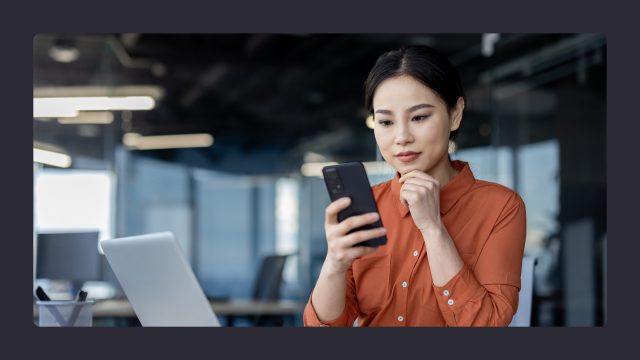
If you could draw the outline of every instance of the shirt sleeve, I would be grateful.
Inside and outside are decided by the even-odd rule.
[[[303,325],[309,327],[340,327],[353,326],[354,322],[358,315],[359,309],[357,302],[355,288],[355,282],[353,276],[352,268],[350,267],[346,274],[345,281],[347,282],[345,298],[345,306],[341,314],[337,318],[330,321],[322,321],[319,319],[312,302],[313,291],[310,296],[303,313]]]
[[[452,279],[442,286],[433,285],[439,308],[448,326],[508,326],[517,310],[522,261],[526,232],[526,212],[524,203],[515,192],[503,210],[489,236],[473,270],[465,263],[461,269]]]

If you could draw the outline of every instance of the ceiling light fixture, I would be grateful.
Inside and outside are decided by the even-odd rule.
[[[40,98],[65,97],[101,97],[108,96],[113,97],[136,96],[148,96],[152,97],[157,101],[164,97],[165,91],[163,87],[152,85],[135,85],[113,86],[104,86],[95,85],[91,86],[38,86],[33,88],[33,98]]]
[[[67,168],[71,166],[72,161],[70,156],[66,154],[47,150],[37,148],[33,147],[33,161],[36,162],[56,167]]]
[[[112,112],[81,112],[75,117],[59,117],[57,121],[61,124],[111,124],[114,117]]]
[[[213,145],[214,139],[210,134],[203,133],[199,134],[162,135],[150,136],[145,136],[135,133],[126,133],[123,137],[123,144],[130,149],[135,150],[153,150],[160,149],[183,148],[209,147]]]
[[[48,54],[54,61],[62,63],[70,63],[76,61],[79,57],[80,53],[78,49],[75,45],[73,41],[67,40],[57,40],[49,49]]]
[[[76,117],[79,111],[108,111],[131,110],[152,110],[155,106],[155,100],[149,96],[135,96],[113,97],[100,96],[98,97],[64,97],[34,98],[33,101],[34,118],[59,117]]]

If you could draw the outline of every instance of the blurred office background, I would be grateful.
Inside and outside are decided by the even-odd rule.
[[[39,244],[58,233],[85,234],[89,241],[161,231],[173,231],[208,297],[215,300],[256,298],[263,261],[269,255],[286,255],[283,269],[271,268],[280,278],[271,297],[305,304],[317,277],[327,249],[323,230],[324,210],[329,200],[319,169],[328,162],[365,161],[372,184],[390,179],[394,172],[381,162],[363,104],[363,82],[379,54],[404,45],[425,44],[444,52],[459,70],[469,99],[456,144],[451,145],[452,158],[468,161],[477,178],[498,182],[519,192],[527,206],[528,221],[526,255],[536,256],[532,326],[601,326],[606,320],[606,196],[605,129],[606,109],[606,38],[600,34],[240,34],[113,34],[99,35],[39,34],[33,39],[34,133],[34,279],[53,290],[64,289],[57,276],[89,289],[89,297],[119,296],[118,283],[103,258],[68,250],[56,252]],[[85,262],[61,277],[46,272],[44,263],[52,256],[61,263],[71,263],[84,256]],[[285,324],[302,325],[299,314]],[[236,324],[255,325],[250,320]]]

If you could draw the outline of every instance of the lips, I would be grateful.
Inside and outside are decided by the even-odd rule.
[[[409,162],[413,161],[419,157],[420,153],[409,151],[405,151],[407,152],[401,152],[395,155],[400,161],[405,162]]]

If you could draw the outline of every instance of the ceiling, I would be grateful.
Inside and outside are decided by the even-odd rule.
[[[111,125],[62,125],[53,120],[46,121],[34,120],[34,141],[60,146],[70,153],[107,160],[113,159],[113,147],[120,143],[124,133],[133,132],[148,135],[195,133],[205,132],[214,135],[215,143],[210,148],[143,151],[145,156],[237,173],[258,174],[285,172],[300,167],[305,155],[312,152],[336,161],[375,160],[375,143],[370,129],[366,128],[363,104],[363,82],[378,56],[386,51],[410,44],[430,45],[445,53],[459,69],[466,89],[481,104],[488,95],[480,75],[522,55],[566,39],[569,35],[501,35],[491,57],[482,56],[481,34],[395,34],[391,35],[331,34],[135,34],[69,35],[42,34],[34,37],[34,88],[70,86],[107,86],[150,85],[159,87],[164,93],[152,111],[115,112]],[[477,132],[489,119],[489,107],[471,104],[466,111],[459,139],[461,147],[485,145],[490,143],[488,135]],[[52,46],[61,44],[78,49],[78,59],[68,63],[55,61],[50,54]]]

